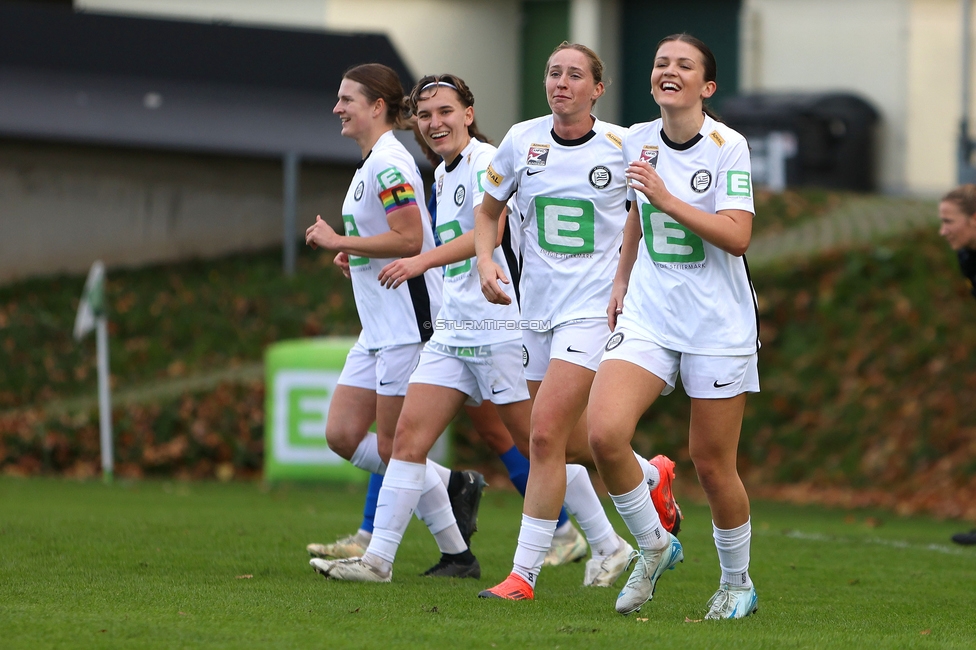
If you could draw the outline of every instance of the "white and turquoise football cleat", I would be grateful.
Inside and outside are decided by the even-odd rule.
[[[742,618],[756,612],[758,608],[758,598],[754,586],[744,587],[737,587],[726,584],[722,584],[718,590],[707,603],[709,610],[705,617],[706,620],[734,619]]]
[[[631,557],[636,559],[635,565],[630,577],[618,596],[615,605],[616,611],[624,615],[640,610],[645,603],[652,599],[658,579],[668,570],[673,569],[679,562],[683,562],[683,552],[681,544],[675,536],[669,533],[670,543],[664,549],[657,551],[635,551]]]

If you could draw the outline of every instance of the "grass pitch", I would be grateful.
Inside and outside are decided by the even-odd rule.
[[[976,550],[952,546],[947,537],[962,525],[879,513],[833,511],[765,503],[754,504],[753,575],[760,597],[758,614],[740,621],[702,622],[705,603],[716,587],[718,571],[707,508],[686,503],[682,535],[686,561],[661,579],[655,599],[639,613],[624,618],[612,611],[617,589],[582,588],[583,564],[544,570],[533,602],[481,601],[475,595],[509,573],[522,503],[515,493],[486,491],[473,547],[485,572],[481,581],[429,579],[418,575],[438,559],[434,541],[417,521],[412,522],[398,556],[392,585],[367,585],[330,582],[310,570],[304,548],[309,541],[329,541],[355,530],[359,522],[363,488],[155,482],[107,485],[46,479],[0,479],[0,648],[77,647],[356,647],[533,648],[537,647],[812,648],[971,648],[976,638],[976,618],[972,614]]]

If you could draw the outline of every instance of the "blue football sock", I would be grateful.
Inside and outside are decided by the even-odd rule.
[[[383,476],[378,474],[371,474],[368,486],[366,498],[364,506],[363,519],[360,529],[370,533],[373,532],[375,513],[379,494],[383,481]]]
[[[529,460],[514,446],[499,457],[509,473],[510,480],[519,492],[524,498],[529,470]],[[562,508],[557,523],[557,528],[562,526],[569,520],[565,508]]]

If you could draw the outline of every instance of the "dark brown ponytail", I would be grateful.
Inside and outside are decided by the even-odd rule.
[[[379,99],[383,99],[386,107],[386,122],[395,128],[401,129],[410,128],[407,120],[409,113],[406,106],[403,88],[399,78],[395,71],[383,64],[370,63],[355,66],[346,71],[343,77],[362,85],[365,96],[370,103],[374,103]]]

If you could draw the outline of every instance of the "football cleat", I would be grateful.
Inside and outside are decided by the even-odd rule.
[[[664,455],[658,455],[648,462],[659,470],[660,479],[657,486],[650,493],[653,504],[666,531],[674,535],[679,534],[682,517],[681,510],[673,496],[672,489],[674,478],[674,469],[675,463]]]
[[[322,544],[314,543],[308,544],[306,548],[310,556],[315,558],[332,559],[341,559],[364,556],[370,541],[371,534],[361,530],[356,533],[342,538],[331,544]]]
[[[390,583],[392,576],[392,570],[384,574],[377,569],[363,562],[362,558],[357,557],[329,561],[317,558],[310,559],[310,564],[316,572],[330,579],[357,582],[369,582]]]
[[[618,535],[619,546],[615,552],[607,556],[599,557],[593,557],[586,562],[583,586],[610,587],[627,568],[630,564],[634,550],[625,540]]]
[[[460,559],[455,555],[442,554],[439,562],[422,574],[423,576],[436,577],[446,577],[469,578],[480,579],[481,575],[481,568],[478,560],[471,554],[471,562],[466,562]]]
[[[581,533],[574,525],[570,524],[568,528],[568,532],[562,535],[554,535],[550,549],[546,555],[543,566],[557,566],[579,561],[586,557],[588,550],[587,542]]]
[[[962,545],[976,545],[976,528],[967,533],[959,533],[955,534],[950,538],[956,543]]]
[[[645,603],[652,599],[658,579],[668,570],[673,569],[678,563],[683,561],[683,552],[681,544],[674,535],[669,535],[670,543],[663,549],[656,551],[635,551],[630,557],[636,560],[634,568],[627,582],[618,595],[615,606],[616,611],[624,615],[640,610]]]
[[[460,533],[466,545],[470,548],[470,538],[477,530],[477,516],[483,490],[487,485],[482,474],[472,470],[452,471],[448,486],[448,492],[453,513]]]
[[[532,586],[520,576],[513,572],[500,584],[490,589],[481,591],[478,595],[479,598],[491,598],[513,600],[534,600],[534,591]]]
[[[718,590],[710,599],[707,604],[709,610],[705,617],[706,620],[734,619],[743,618],[758,611],[758,598],[754,586],[744,587],[736,587],[723,583]]]

